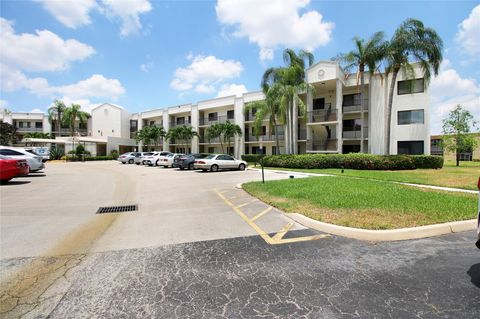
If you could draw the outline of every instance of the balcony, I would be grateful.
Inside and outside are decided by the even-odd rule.
[[[43,132],[43,128],[29,127],[17,127],[16,126],[17,132]]]
[[[200,118],[199,123],[200,126],[206,126],[218,123],[224,123],[228,121],[233,122],[234,120],[234,118],[233,117],[223,116],[218,116],[216,117]]]
[[[69,128],[60,128],[60,130],[53,130],[53,132],[51,133],[69,136],[71,135],[71,129]],[[88,132],[88,130],[87,129],[75,128],[73,133],[77,133],[81,135],[82,136],[86,136]]]
[[[301,129],[300,130],[299,129],[297,133],[298,135],[298,140],[306,140],[306,129]]]
[[[360,104],[355,104],[353,105],[343,105],[342,108],[344,113],[353,112],[360,112],[362,109],[362,105]],[[364,111],[368,111],[368,99],[366,100],[366,104],[364,110]]]
[[[336,152],[337,150],[337,140],[335,139],[325,139],[321,140],[308,140],[307,143],[307,152]]]
[[[257,137],[254,135],[245,135],[245,142],[265,142],[276,141],[276,135],[274,134],[270,135],[260,135]],[[283,134],[279,134],[278,137],[279,141],[284,141],[285,136]]]
[[[360,139],[361,137],[361,129],[358,127],[343,127],[343,130],[342,137],[346,139]],[[368,126],[366,126],[364,127],[363,138],[368,138]]]
[[[204,136],[200,136],[199,139],[199,143],[202,144],[220,144],[220,138],[213,138],[209,139]],[[233,143],[235,142],[235,138],[233,136],[231,139],[230,137],[230,142]],[[222,143],[228,143],[228,141],[224,141],[222,138]]]
[[[176,122],[174,121],[169,123],[169,127],[172,128],[178,126],[186,125],[189,126],[191,125],[191,121],[189,120],[183,120],[185,121],[180,121]]]
[[[307,123],[316,123],[329,122],[333,122],[337,121],[337,110],[335,109],[333,110],[329,108],[330,109],[322,110],[316,110],[308,112],[307,113]]]

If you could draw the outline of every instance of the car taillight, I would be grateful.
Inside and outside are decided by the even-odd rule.
[[[120,158],[125,158],[127,156],[120,156]]]
[[[167,159],[163,159],[163,162],[167,162],[168,160]]]
[[[198,164],[205,164],[205,162],[203,161],[196,161],[193,163]]]
[[[18,160],[16,164],[16,166],[20,167],[25,166],[26,166],[26,161],[24,160]]]

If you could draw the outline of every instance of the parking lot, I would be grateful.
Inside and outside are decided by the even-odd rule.
[[[0,314],[7,318],[16,318],[23,314],[25,318],[69,318],[88,317],[111,318],[149,317],[160,318],[187,317],[213,318],[228,317],[263,317],[274,318],[297,317],[346,318],[400,317],[404,318],[425,317],[438,318],[451,317],[476,318],[480,310],[480,258],[473,244],[474,232],[469,232],[421,240],[374,244],[323,234],[306,229],[235,187],[238,183],[261,179],[261,174],[256,171],[199,172],[121,164],[117,162],[49,163],[44,172],[17,179],[6,185],[1,185],[1,252],[2,284]],[[138,205],[137,211],[114,214],[95,214],[100,206]],[[266,172],[266,180],[288,178],[285,174]]]

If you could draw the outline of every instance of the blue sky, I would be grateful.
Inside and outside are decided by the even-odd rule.
[[[258,90],[261,76],[266,67],[282,65],[282,50],[286,47],[310,49],[313,53],[316,61],[329,59],[338,53],[351,50],[353,36],[368,37],[374,32],[383,30],[388,38],[402,21],[410,17],[417,18],[436,30],[445,42],[445,59],[440,76],[431,83],[432,133],[439,133],[441,120],[453,105],[460,103],[466,106],[480,119],[480,35],[480,1],[333,1],[277,0],[260,1],[242,0],[196,1],[98,0],[15,1],[1,0],[1,106],[16,111],[46,110],[55,98],[64,99],[67,103],[78,102],[87,110],[101,102],[112,102],[123,106],[131,112],[199,101],[223,95]]]

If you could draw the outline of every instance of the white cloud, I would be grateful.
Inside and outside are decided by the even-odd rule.
[[[171,81],[170,86],[172,88],[179,91],[186,91],[194,88],[194,91],[198,93],[212,93],[216,91],[216,85],[217,85],[226,80],[238,77],[243,70],[243,66],[240,62],[232,60],[225,60],[219,59],[214,56],[205,56],[199,55],[194,57],[194,56],[190,54],[187,58],[192,63],[186,67],[176,69],[173,80]]]
[[[460,23],[458,27],[459,29],[456,35],[455,40],[462,46],[465,51],[471,55],[476,55],[476,56],[480,55],[480,5],[477,5],[471,12],[468,18],[464,20]]]
[[[9,105],[8,101],[1,99],[0,100],[0,109],[2,109],[2,110],[9,107]]]
[[[222,85],[218,93],[217,97],[231,96],[234,95],[238,97],[247,92],[247,88],[243,85],[231,84],[225,84],[223,85]]]
[[[152,7],[148,0],[102,0],[103,6],[103,11],[108,18],[115,20],[121,20],[121,25],[120,32],[121,36],[126,36],[137,33],[141,30],[142,26],[140,19],[140,15],[151,11]]]
[[[80,105],[82,110],[91,113],[91,110],[102,103],[93,103],[88,99],[73,99],[67,96],[62,96],[64,97],[59,97],[58,99],[63,101],[67,106],[72,104],[76,104]],[[53,106],[53,103],[46,108]]]
[[[0,41],[2,44],[2,50],[0,50],[0,59],[2,63],[26,71],[56,71],[68,69],[71,63],[77,61],[81,61],[95,53],[95,51],[92,47],[73,39],[64,40],[54,33],[47,30],[36,30],[34,34],[30,33],[16,34],[13,28],[13,22],[0,17]]]
[[[31,110],[27,113],[46,113],[40,109],[36,108],[35,108]]]
[[[152,68],[153,68],[154,64],[153,62],[147,62],[140,65],[140,70],[144,72],[145,73],[149,73]]]
[[[237,37],[245,37],[251,42],[256,43],[260,49],[259,57],[263,60],[272,59],[274,51],[278,46],[282,46],[294,48],[305,49],[311,51],[318,47],[326,45],[331,40],[331,33],[334,27],[333,22],[325,22],[322,16],[318,11],[312,10],[300,13],[300,10],[305,10],[311,0],[271,0],[267,1],[245,0],[217,0],[216,11],[219,22],[227,26],[233,26],[234,30],[233,35]]]
[[[121,36],[126,36],[137,33],[142,29],[142,25],[140,21],[140,15],[151,11],[152,7],[148,0],[76,0],[72,1],[62,0],[37,0],[42,3],[43,7],[61,23],[70,28],[75,28],[90,24],[91,22],[90,14],[93,9],[103,14],[111,20],[116,21],[120,21],[120,32]]]
[[[66,26],[74,29],[81,26],[87,25],[91,23],[90,16],[90,11],[95,8],[97,8],[96,0],[80,0],[70,1],[48,0],[37,0],[42,3],[42,6],[60,22]]]
[[[470,111],[476,119],[480,119],[480,85],[474,79],[462,78],[455,69],[451,68],[448,60],[442,64],[440,75],[433,79],[430,87],[431,101],[431,130],[432,134],[439,134],[442,130],[442,120],[448,116],[449,111],[453,109],[458,104],[460,104]]]

